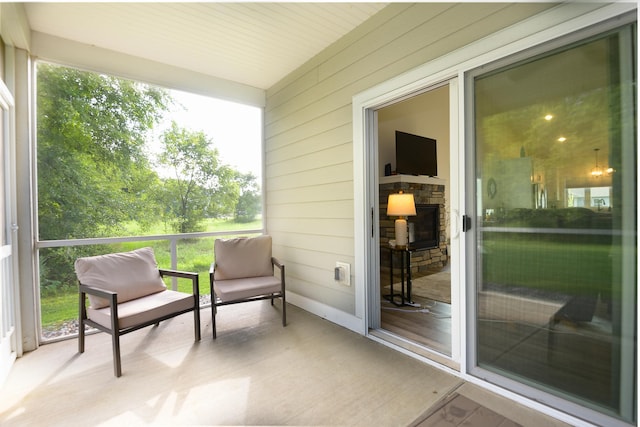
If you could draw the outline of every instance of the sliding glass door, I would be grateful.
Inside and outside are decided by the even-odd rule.
[[[474,265],[470,302],[475,311],[469,323],[473,338],[469,355],[471,373],[597,423],[612,419],[635,423],[637,248],[637,180],[635,23],[622,27],[573,38],[522,56],[475,70],[466,81],[473,92],[471,158],[475,191]]]

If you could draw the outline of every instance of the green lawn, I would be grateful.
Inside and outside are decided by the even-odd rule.
[[[535,236],[519,237],[505,239],[498,235],[486,238],[483,243],[483,282],[488,283],[538,289],[572,295],[602,291],[611,289],[612,275],[612,246],[608,243],[583,243],[548,240]]]
[[[209,268],[214,259],[213,249],[214,241],[216,237],[181,240],[177,245],[178,263],[177,269],[185,271],[198,272],[200,294],[209,294]],[[41,317],[43,330],[52,330],[57,328],[62,324],[78,317],[78,296],[76,283],[61,286],[61,290],[54,292],[41,292]],[[130,242],[101,247],[102,253],[111,252],[127,251],[148,246],[153,247],[157,262],[160,268],[171,268],[171,262],[170,245],[168,240],[160,240],[156,241]],[[262,228],[261,219],[250,223],[236,223],[231,220],[207,220],[207,231],[237,231]],[[192,292],[192,285],[190,280],[180,279],[177,284],[179,291]],[[166,233],[163,226],[160,224],[151,230],[147,230],[145,234]],[[137,231],[134,225],[127,228],[131,236]],[[173,286],[169,277],[166,281],[168,287]]]

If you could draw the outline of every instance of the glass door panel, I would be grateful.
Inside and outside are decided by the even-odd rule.
[[[523,385],[631,423],[635,420],[634,407],[635,308],[637,275],[636,256],[636,207],[635,72],[633,62],[635,28],[627,27],[537,56],[477,73],[473,78],[474,102],[476,208],[479,223],[475,230],[476,247],[475,320],[475,372],[502,384]]]

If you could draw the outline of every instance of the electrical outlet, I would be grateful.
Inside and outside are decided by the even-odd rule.
[[[347,286],[351,286],[350,264],[342,262],[336,262],[336,272],[335,279],[342,285]]]

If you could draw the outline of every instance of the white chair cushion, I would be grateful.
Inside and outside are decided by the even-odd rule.
[[[214,244],[215,260],[216,266],[214,276],[214,280],[226,280],[253,277],[268,276],[273,276],[272,253],[272,243],[271,236],[264,235],[250,238],[217,239]]]
[[[252,297],[281,292],[281,279],[272,275],[270,276],[256,277],[225,280],[214,280],[214,291],[217,298],[224,302],[244,299]]]
[[[169,290],[160,292],[118,304],[118,311],[119,325],[120,329],[134,326],[168,315],[184,310],[187,310],[194,307],[194,296],[190,294]],[[110,307],[95,309],[91,307],[87,309],[87,317],[92,320],[101,325],[111,329],[111,311]]]
[[[165,291],[166,287],[160,276],[152,248],[142,248],[133,251],[80,258],[75,261],[75,269],[78,279],[82,284],[118,293],[118,304],[158,292]],[[88,294],[91,308],[98,309],[109,306],[108,300]]]

